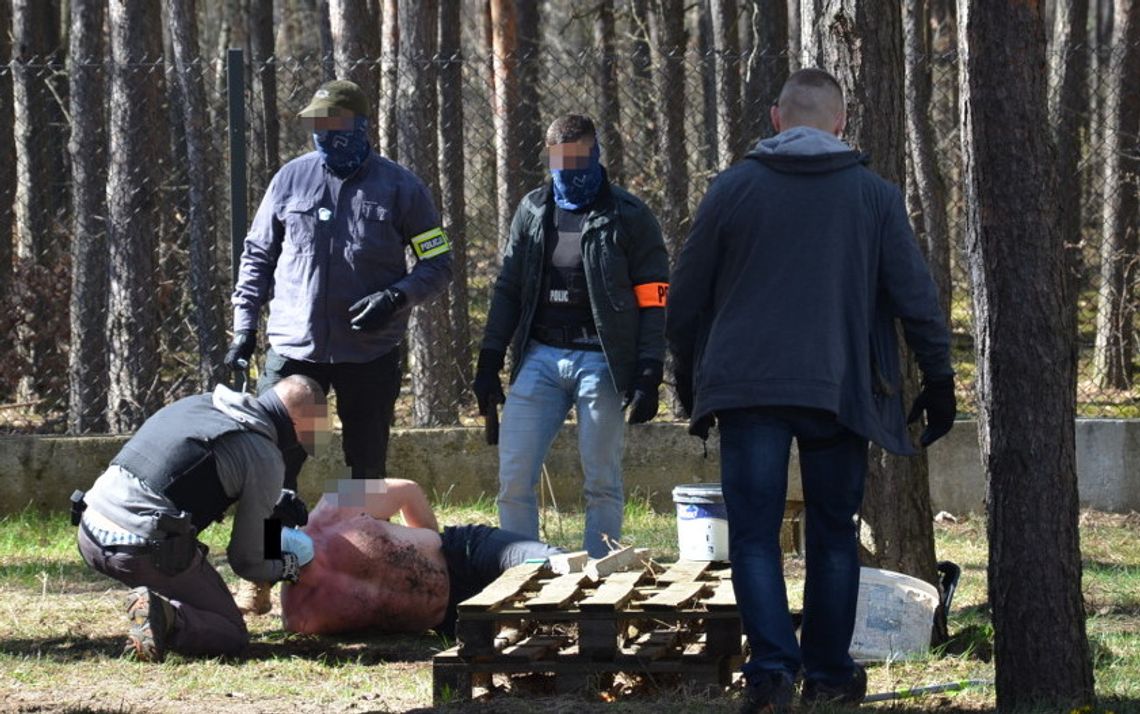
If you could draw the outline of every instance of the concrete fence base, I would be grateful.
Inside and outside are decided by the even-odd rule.
[[[73,489],[87,489],[118,451],[126,437],[76,437],[0,436],[0,515],[30,508],[42,511],[63,510]],[[433,499],[467,500],[497,494],[497,450],[484,444],[482,430],[470,428],[396,429],[392,435],[388,466],[390,475],[418,481]],[[688,435],[683,424],[659,423],[628,428],[624,467],[625,493],[649,498],[657,510],[672,510],[672,487],[686,483],[719,481],[719,452],[715,429],[705,451],[700,441]],[[1081,505],[1113,512],[1140,510],[1140,420],[1081,420],[1076,423],[1077,464]],[[948,435],[929,449],[931,497],[934,510],[957,513],[984,512],[986,485],[980,462],[975,421],[959,421]],[[556,440],[546,464],[559,505],[578,507],[582,493],[575,424],[567,424]],[[347,476],[337,433],[321,454],[307,462],[301,477],[301,494],[313,505],[328,482]],[[798,465],[794,452],[790,472],[789,498],[800,497]]]

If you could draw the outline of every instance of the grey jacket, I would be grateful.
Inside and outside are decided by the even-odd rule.
[[[260,307],[269,302],[268,342],[278,354],[291,359],[323,363],[368,362],[390,352],[404,337],[411,308],[446,289],[451,277],[451,255],[446,238],[440,243],[440,220],[427,188],[412,172],[373,152],[357,172],[344,181],[326,169],[315,151],[287,162],[272,179],[245,240],[238,281],[232,297],[235,331],[257,329]],[[393,286],[406,294],[408,302],[389,324],[376,332],[352,332],[348,310],[357,299]],[[410,246],[418,262],[409,274],[406,252]]]
[[[895,453],[914,454],[904,420],[895,321],[900,319],[906,339],[927,379],[953,375],[949,359],[949,334],[934,285],[911,230],[900,190],[868,170],[859,155],[833,136],[813,129],[796,128],[761,142],[746,158],[717,176],[703,200],[673,273],[667,331],[678,374],[692,374],[694,391],[694,421],[719,410],[768,405],[813,407],[836,413],[841,424]]]
[[[664,361],[665,348],[664,329],[665,309],[660,306],[640,307],[635,287],[668,283],[668,257],[658,223],[648,207],[634,195],[606,181],[590,211],[582,228],[582,258],[594,321],[616,389],[623,394],[633,386],[638,360]],[[510,346],[512,357],[510,380],[513,384],[520,368],[540,294],[546,222],[555,207],[549,183],[527,194],[516,209],[499,276],[495,284],[482,347],[504,353]]]
[[[274,426],[255,397],[219,386],[213,392],[213,405],[245,426],[244,430],[227,434],[215,442],[214,451],[218,475],[226,494],[237,499],[227,556],[234,571],[245,579],[262,582],[272,582],[282,579],[282,561],[264,559],[264,520],[270,517],[283,486],[285,466],[276,444],[277,436]],[[163,514],[178,515],[180,511],[171,501],[122,468],[112,464],[87,492],[85,499],[88,507],[129,532],[147,539],[158,536],[158,517]]]

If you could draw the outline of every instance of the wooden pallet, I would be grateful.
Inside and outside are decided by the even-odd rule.
[[[457,645],[433,657],[433,689],[436,702],[470,698],[473,684],[494,674],[537,673],[553,675],[558,690],[576,689],[619,672],[645,674],[676,674],[689,681],[712,686],[726,686],[742,660],[741,626],[728,569],[711,563],[680,561],[655,572],[639,558],[620,556],[624,568],[610,573],[604,559],[581,564],[579,572],[556,573],[547,565],[525,564],[511,569],[477,595],[458,605]],[[565,562],[555,566],[565,571]]]

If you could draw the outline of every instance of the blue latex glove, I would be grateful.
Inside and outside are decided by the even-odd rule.
[[[292,553],[297,557],[299,566],[304,566],[314,558],[314,547],[312,539],[305,533],[295,528],[283,527],[281,531],[281,549],[283,553]]]

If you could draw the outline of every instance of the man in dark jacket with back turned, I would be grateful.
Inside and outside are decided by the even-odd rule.
[[[866,673],[848,656],[858,594],[859,566],[854,516],[862,502],[869,439],[897,454],[913,454],[904,419],[894,322],[898,317],[924,376],[923,389],[912,410],[912,421],[926,411],[925,447],[951,429],[955,407],[948,332],[935,288],[912,233],[900,191],[864,167],[865,160],[838,138],[845,126],[844,96],[834,77],[814,68],[790,76],[771,115],[779,135],[759,142],[747,158],[716,177],[700,207],[673,274],[667,333],[674,356],[678,392],[694,432],[705,436],[714,418],[720,429],[722,488],[728,513],[733,581],[752,655],[743,670],[749,684],[742,712],[787,710],[793,695],[793,681],[803,667],[803,700],[859,702],[866,692]],[[787,605],[779,541],[791,439],[797,440],[806,508],[807,565],[801,638],[797,644]]]
[[[623,504],[621,465],[624,437],[623,409],[628,406],[630,424],[647,422],[656,414],[665,348],[664,325],[669,262],[656,218],[638,198],[608,181],[600,161],[600,149],[592,120],[580,115],[566,115],[553,121],[546,135],[552,182],[525,195],[516,210],[499,277],[496,281],[473,388],[483,415],[504,399],[499,373],[509,344],[513,352],[510,394],[505,403],[499,448],[500,466],[499,519],[502,528],[537,540],[539,524],[535,490],[543,461],[571,406],[577,409],[580,453],[585,480],[586,517],[584,546],[594,558],[608,553],[606,538],[620,538]]]

